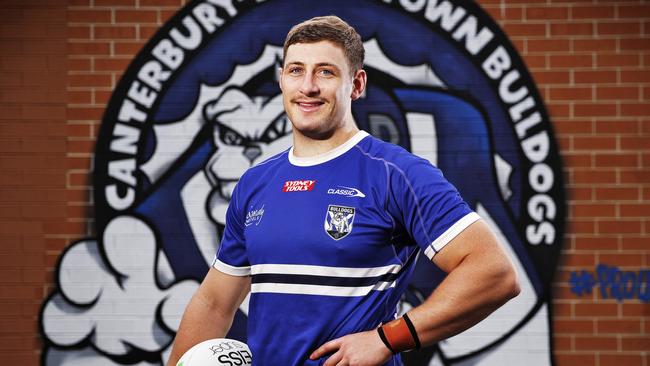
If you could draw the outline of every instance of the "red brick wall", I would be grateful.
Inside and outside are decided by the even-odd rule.
[[[573,271],[592,271],[600,263],[618,266],[621,270],[636,271],[650,268],[650,4],[645,1],[508,1],[480,2],[502,26],[524,59],[535,80],[549,110],[563,158],[568,200],[567,232],[562,256],[554,285],[553,320],[555,356],[558,365],[650,365],[650,304],[635,300],[603,299],[597,287],[590,295],[579,297],[570,291],[568,282]]]
[[[1,2],[0,47],[2,54],[0,61],[0,352],[3,363],[33,365],[37,363],[40,346],[38,335],[38,311],[52,281],[52,266],[61,250],[68,243],[65,233],[79,235],[84,232],[68,226],[70,192],[66,184],[66,172],[68,168],[67,113],[68,96],[66,86],[68,63],[66,49],[67,28],[66,19],[66,1],[15,1]]]
[[[568,281],[573,271],[593,271],[600,262],[631,271],[650,268],[650,5],[645,1],[573,1],[493,0],[479,2],[502,26],[523,57],[548,107],[563,157],[568,201],[568,227],[564,250],[554,286],[553,321],[555,356],[558,365],[650,365],[650,304],[635,300],[602,299],[597,287],[591,295],[579,297],[570,291]],[[1,2],[0,44],[2,51],[0,67],[0,262],[0,353],[5,363],[37,364],[39,359],[38,312],[42,299],[51,291],[53,268],[66,244],[93,233],[90,170],[95,137],[107,102],[123,71],[140,48],[185,1],[179,0],[15,0]]]

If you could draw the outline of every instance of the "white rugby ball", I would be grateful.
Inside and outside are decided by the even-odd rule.
[[[252,365],[252,355],[250,349],[246,344],[236,340],[224,338],[219,338],[204,341],[194,346],[184,353],[176,365],[179,366],[241,366]]]

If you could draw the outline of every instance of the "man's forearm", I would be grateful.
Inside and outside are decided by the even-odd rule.
[[[414,325],[420,340],[423,346],[432,344],[457,334],[473,326],[519,293],[519,289],[514,271],[507,261],[497,260],[477,254],[470,254],[449,274],[424,303],[410,311],[409,315]]]
[[[235,313],[247,294],[250,290],[250,278],[227,275],[215,269],[211,268],[199,288],[190,301],[183,315],[173,346],[167,366],[175,366],[183,353],[196,344],[205,340],[225,337],[232,324]]]
[[[222,338],[226,335],[232,324],[233,317],[222,313],[213,308],[210,303],[205,300],[200,292],[196,292],[190,301],[184,313],[177,333],[174,342],[171,354],[167,366],[175,366],[183,353],[196,344],[207,339]]]

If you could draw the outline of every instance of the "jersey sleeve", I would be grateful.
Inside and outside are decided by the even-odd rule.
[[[249,276],[251,269],[247,254],[244,232],[244,224],[245,216],[238,203],[239,189],[240,184],[237,184],[232,194],[230,203],[226,212],[225,227],[218,251],[211,266],[224,273],[235,276]]]
[[[405,166],[389,165],[389,181],[390,185],[388,201],[391,214],[408,233],[429,259],[433,259],[436,254],[455,237],[471,224],[480,218],[461,197],[456,188],[445,179],[441,171],[424,159],[418,159]]]

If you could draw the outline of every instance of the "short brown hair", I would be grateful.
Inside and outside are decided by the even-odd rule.
[[[365,53],[361,37],[354,28],[337,16],[332,15],[328,16],[315,17],[300,23],[292,27],[286,37],[283,49],[283,59],[286,59],[287,50],[290,45],[297,43],[314,43],[322,41],[330,41],[342,48],[346,57],[352,73],[362,69]]]

